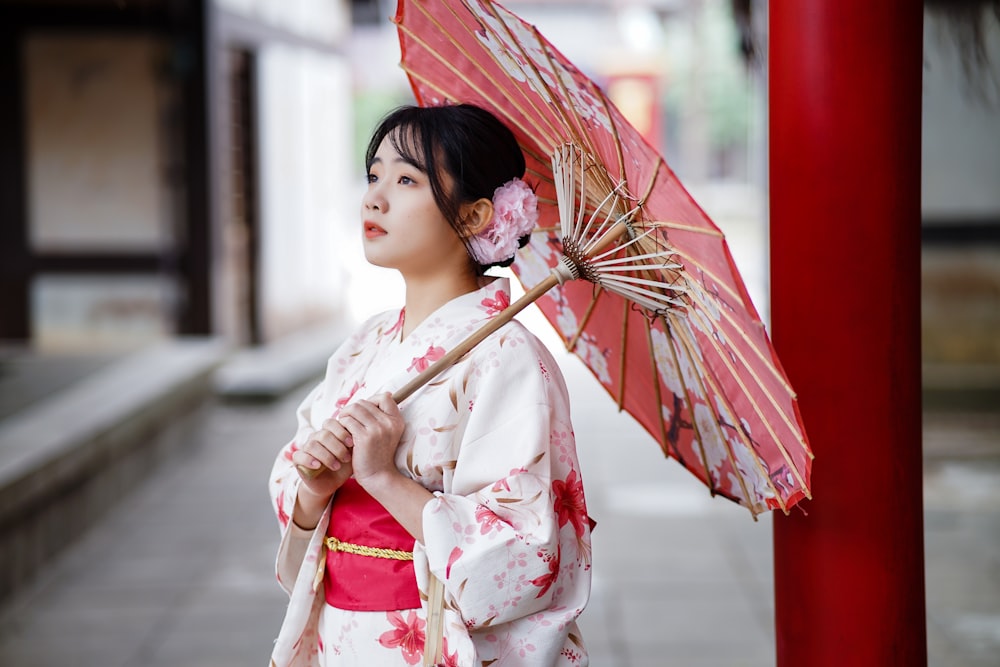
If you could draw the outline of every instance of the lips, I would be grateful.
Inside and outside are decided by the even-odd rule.
[[[369,239],[381,236],[386,235],[386,231],[380,226],[370,221],[365,221],[363,226],[364,228],[364,236]]]

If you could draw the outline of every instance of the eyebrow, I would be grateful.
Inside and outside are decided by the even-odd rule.
[[[427,173],[424,167],[413,160],[402,156],[400,156],[393,160],[394,163],[402,163],[413,167],[422,173]],[[368,165],[369,169],[377,163],[384,163],[381,157],[374,157]]]

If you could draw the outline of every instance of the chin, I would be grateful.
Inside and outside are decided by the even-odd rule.
[[[366,247],[364,253],[366,261],[370,264],[382,268],[394,268],[394,263],[383,254]]]

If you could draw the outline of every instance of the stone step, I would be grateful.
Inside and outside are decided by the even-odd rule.
[[[192,414],[214,390],[214,372],[227,356],[227,347],[218,339],[178,338],[131,354],[25,408],[0,422],[0,600],[9,596],[39,572],[51,558],[93,524],[169,452],[160,435],[164,429]]]

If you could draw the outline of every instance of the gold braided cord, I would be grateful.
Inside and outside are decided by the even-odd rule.
[[[398,550],[366,546],[341,541],[334,537],[325,537],[324,543],[328,550],[332,552],[341,552],[370,557],[406,561],[413,561],[413,552],[409,551]]]

